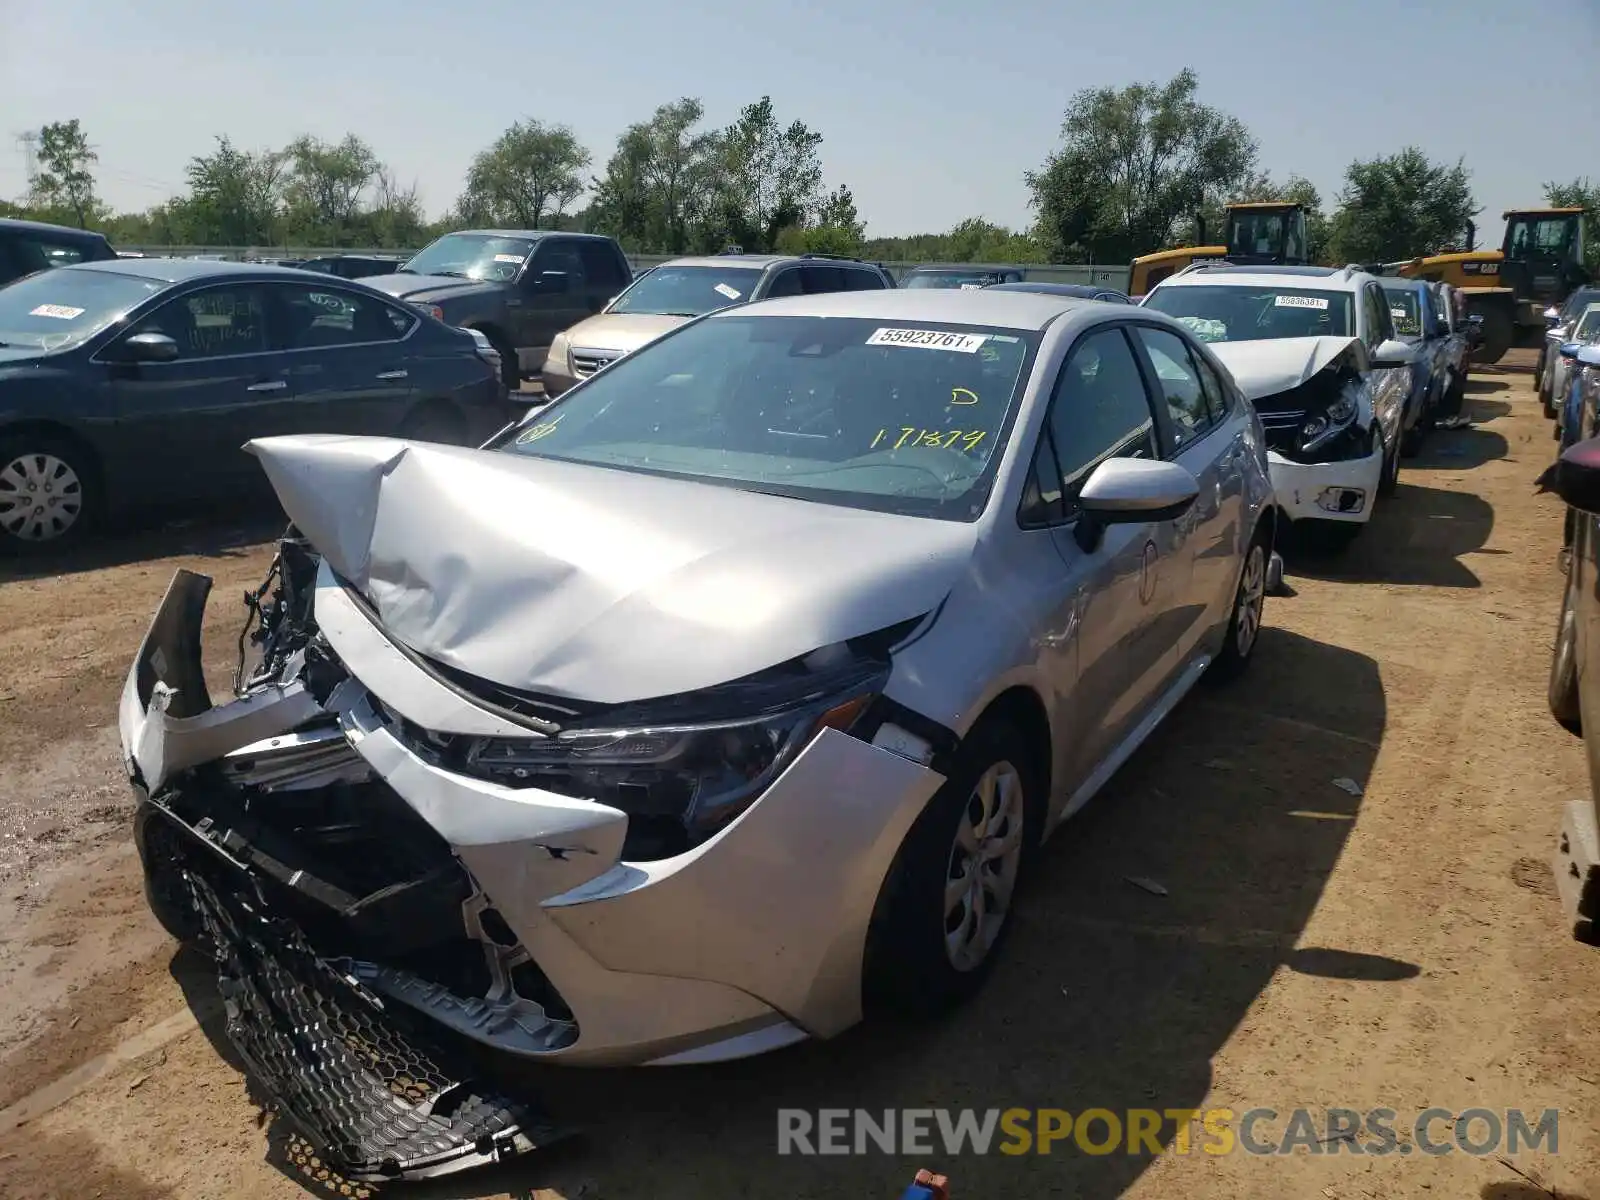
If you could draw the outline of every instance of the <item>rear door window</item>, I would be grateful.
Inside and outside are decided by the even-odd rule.
[[[812,266],[808,265],[800,269],[804,292],[809,295],[839,292],[846,289],[839,268],[830,266]]]
[[[849,290],[884,290],[885,284],[878,272],[856,267],[841,268]]]

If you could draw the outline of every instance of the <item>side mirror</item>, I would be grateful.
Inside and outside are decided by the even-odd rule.
[[[1583,512],[1600,515],[1600,436],[1576,443],[1563,452],[1554,469],[1554,490],[1567,505]]]
[[[1571,360],[1576,359],[1580,350],[1583,348],[1583,344],[1576,342],[1568,342],[1561,345],[1559,349],[1559,353],[1561,357]]]
[[[1176,463],[1149,459],[1111,458],[1101,463],[1086,480],[1079,494],[1080,514],[1075,527],[1075,538],[1085,553],[1091,553],[1098,547],[1105,528],[1109,525],[1173,520],[1187,511],[1199,494],[1198,481],[1188,470]]]
[[[161,362],[172,361],[179,357],[179,347],[171,337],[160,333],[146,332],[128,337],[119,344],[117,356],[120,361],[135,362]]]
[[[558,294],[568,292],[572,286],[568,271],[543,271],[533,277],[533,291],[538,294]]]
[[[1389,339],[1382,343],[1370,357],[1370,366],[1374,369],[1382,369],[1402,367],[1410,365],[1415,361],[1416,353],[1415,348],[1409,344],[1398,339]]]

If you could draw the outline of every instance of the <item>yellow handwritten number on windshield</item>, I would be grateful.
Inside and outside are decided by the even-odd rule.
[[[955,448],[958,442],[964,443],[961,448],[969,452],[975,449],[987,436],[987,431],[941,430],[919,429],[915,427],[900,427],[897,439],[886,449],[897,450],[903,448],[928,447]],[[876,449],[894,435],[894,430],[880,429],[868,449]]]
[[[979,403],[979,398],[976,393],[968,389],[955,386],[952,390],[952,405],[974,405]]]
[[[537,424],[517,436],[516,440],[517,444],[526,444],[539,439],[554,431],[562,417],[558,416],[553,420]]]

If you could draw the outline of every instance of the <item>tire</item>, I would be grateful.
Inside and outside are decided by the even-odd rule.
[[[1401,443],[1398,448],[1385,453],[1376,492],[1377,497],[1391,496],[1397,491],[1400,468],[1400,459],[1406,452],[1406,438],[1410,436],[1410,431],[1402,432]],[[1374,440],[1381,448],[1384,444],[1381,433],[1374,431]],[[1418,434],[1419,446],[1422,434]]]
[[[444,401],[427,401],[413,408],[400,425],[397,435],[405,439],[454,445],[462,445],[466,439],[466,420],[455,407]]]
[[[863,966],[863,1004],[871,1016],[928,1017],[950,1009],[979,991],[1011,930],[1016,897],[1034,857],[1045,808],[1044,785],[1034,749],[1016,727],[991,718],[979,723],[962,743],[946,781],[913,824],[899,850],[878,899],[868,931]],[[991,906],[995,898],[992,888],[968,889],[946,908],[949,882],[972,877],[969,857],[966,875],[957,874],[965,851],[957,835],[970,822],[982,782],[1011,781],[992,793],[1007,813],[1000,834],[991,839],[991,849],[1004,849],[1003,869],[992,873],[979,867],[985,879],[1011,881],[1005,909],[983,939],[962,938],[970,923],[963,918],[952,936],[948,927],[952,914],[969,914],[977,896]]]
[[[522,381],[520,364],[516,350],[508,344],[502,335],[479,329],[484,334],[501,358],[502,382],[509,394],[515,394],[520,390]]]
[[[1202,678],[1210,683],[1226,683],[1241,677],[1255,653],[1264,614],[1268,561],[1271,551],[1264,522],[1252,540],[1242,563],[1224,643],[1216,658]]]
[[[46,433],[22,433],[0,437],[0,554],[21,555],[60,551],[78,543],[91,532],[102,510],[97,465],[86,451],[67,439]],[[28,500],[40,501],[30,507]]]
[[[1558,724],[1577,737],[1583,734],[1577,667],[1576,636],[1576,612],[1573,600],[1573,588],[1570,582],[1564,591],[1547,691],[1549,709]]]

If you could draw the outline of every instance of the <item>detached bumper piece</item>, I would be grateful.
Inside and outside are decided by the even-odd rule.
[[[505,1160],[568,1136],[540,1114],[452,1068],[445,1051],[418,1036],[407,1021],[315,954],[293,923],[258,912],[251,902],[220,882],[214,884],[190,867],[184,873],[209,942],[215,950],[230,1042],[282,1114],[330,1166],[352,1183],[431,1178]]]

